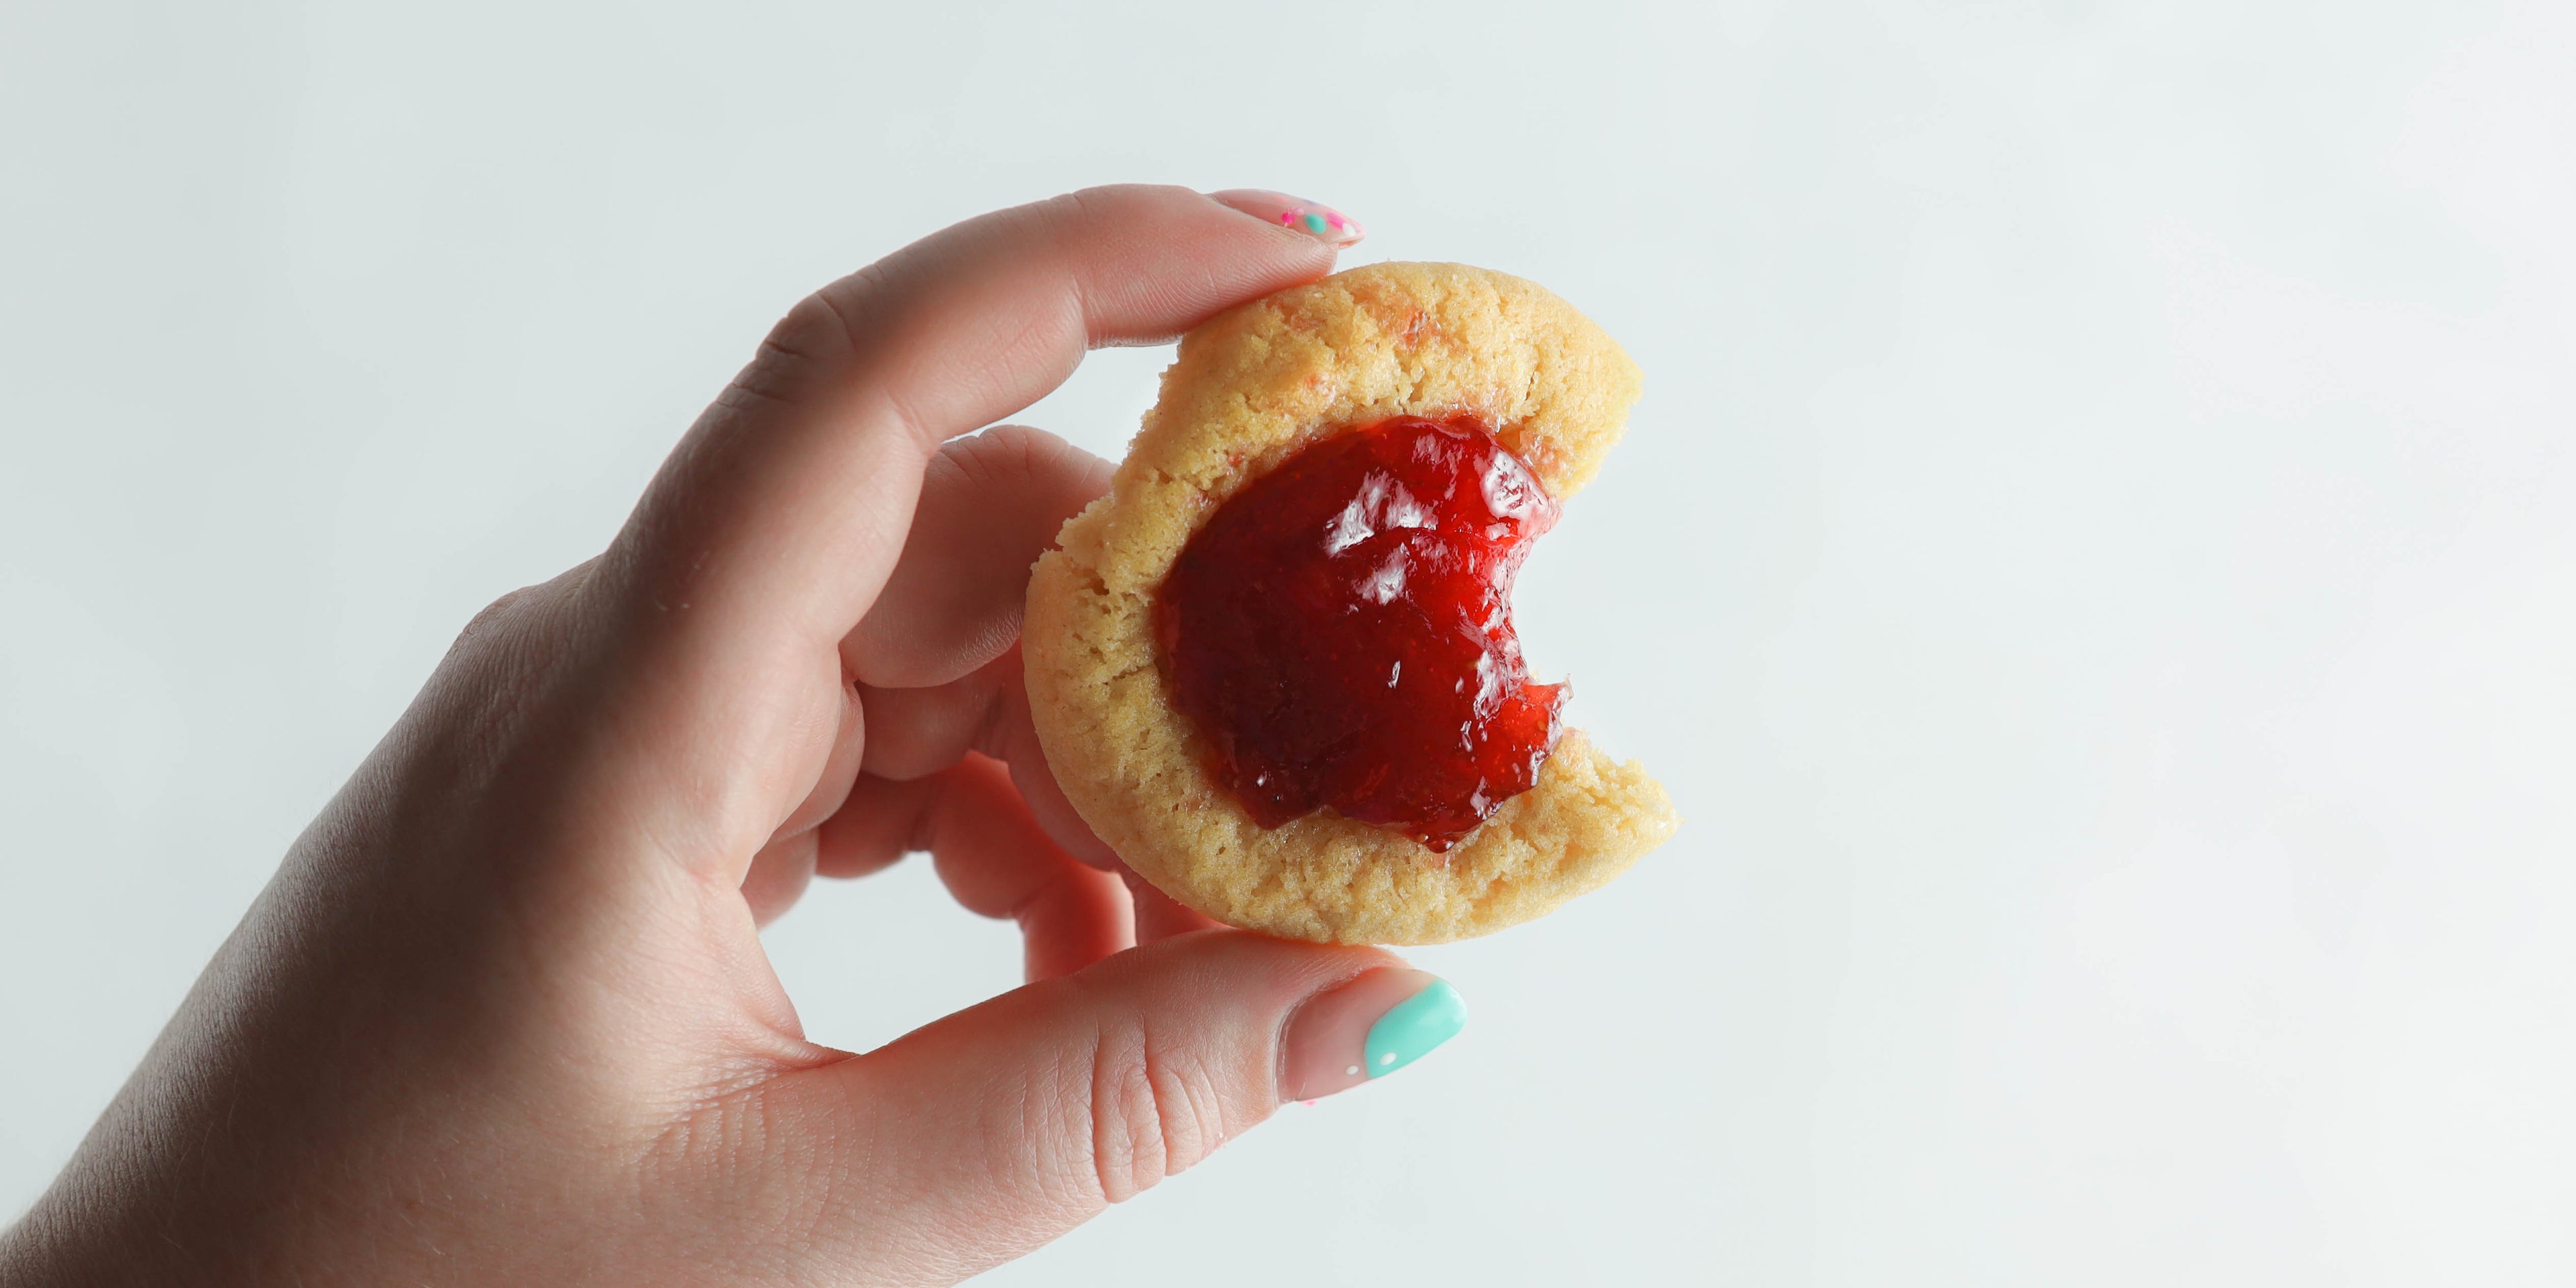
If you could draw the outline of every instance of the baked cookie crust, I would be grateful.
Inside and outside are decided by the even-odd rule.
[[[1155,641],[1153,594],[1198,526],[1240,487],[1334,430],[1397,416],[1476,415],[1564,503],[1591,478],[1618,437],[1640,384],[1635,365],[1603,331],[1553,294],[1519,278],[1463,265],[1394,263],[1365,266],[1234,309],[1188,334],[1108,493],[1067,523],[1032,575],[1022,642],[1031,714],[1055,777],[1091,829],[1143,877],[1180,902],[1227,923],[1297,940],[1416,945],[1477,936],[1537,917],[1605,883],[1672,835],[1679,822],[1663,789],[1636,764],[1611,761],[1577,731],[1564,732],[1532,789],[1510,799],[1444,854],[1406,836],[1324,810],[1265,830],[1208,773],[1196,733],[1171,703]]]

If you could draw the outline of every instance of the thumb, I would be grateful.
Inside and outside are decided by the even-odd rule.
[[[1120,953],[1078,972],[1027,986],[934,1023],[868,1055],[808,1072],[832,1110],[812,1124],[828,1134],[794,1150],[805,1167],[820,1153],[843,1155],[825,1171],[835,1192],[816,1206],[818,1246],[838,1246],[856,1261],[943,1283],[1023,1254],[1202,1159],[1291,1100],[1313,1099],[1395,1071],[1458,1032],[1464,1009],[1451,986],[1379,949],[1292,943],[1234,930],[1205,930]]]

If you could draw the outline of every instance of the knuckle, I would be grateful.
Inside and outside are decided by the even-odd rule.
[[[564,663],[568,648],[581,634],[574,621],[583,613],[584,594],[594,583],[601,560],[593,558],[548,581],[521,587],[499,596],[474,615],[457,636],[436,671],[434,689],[462,707],[449,709],[479,711],[478,720],[517,703],[512,696],[532,689],[540,677]]]
[[[1043,477],[1071,448],[1065,440],[1044,430],[1007,423],[945,445],[939,458],[947,470],[954,470],[958,483],[988,486],[1033,477]]]
[[[727,398],[755,401],[796,402],[847,363],[858,344],[845,310],[830,294],[844,284],[838,283],[800,299],[772,328],[755,355],[728,387]],[[843,280],[847,283],[864,283],[874,270],[873,266]]]
[[[1199,194],[1186,187],[1176,185],[1124,183],[1092,186],[1061,195],[1048,204],[1058,204],[1067,213],[1095,214],[1112,218],[1121,218],[1156,205],[1201,201]]]
[[[451,654],[507,646],[509,642],[527,634],[547,630],[547,621],[572,600],[578,598],[595,579],[602,560],[596,556],[547,581],[519,587],[502,594],[473,615],[459,633]]]
[[[1227,1137],[1219,1098],[1209,1093],[1211,1084],[1195,1062],[1159,1049],[1149,1028],[1140,1026],[1104,1032],[1095,1047],[1088,1092],[1096,1179],[1103,1202],[1119,1203],[1190,1167],[1214,1151]]]
[[[763,343],[764,351],[808,362],[826,361],[847,353],[852,339],[843,310],[831,299],[829,287],[803,297],[775,324]]]
[[[532,585],[511,590],[496,598],[472,617],[460,632],[452,651],[463,652],[470,646],[487,642],[507,634],[527,609],[540,587]]]

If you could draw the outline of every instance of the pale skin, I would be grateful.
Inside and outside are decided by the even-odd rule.
[[[304,835],[55,1185],[0,1243],[0,1282],[15,1284],[946,1284],[1032,1250],[1266,1120],[1280,1104],[1348,1088],[1368,1024],[1430,979],[1379,949],[1290,943],[1223,928],[1128,880],[1055,789],[1029,723],[1015,644],[1027,568],[1067,517],[1107,486],[1108,465],[1036,430],[971,432],[1022,409],[1067,377],[1088,347],[1161,341],[1234,304],[1325,275],[1342,240],[1278,225],[1248,196],[1128,186],[1090,191],[961,223],[823,289],[794,308],[676,448],[606,552],[546,583],[506,595],[470,623],[407,713]],[[924,849],[960,903],[1021,925],[1030,984],[859,1055],[810,1042],[757,936],[816,876],[857,877]]]

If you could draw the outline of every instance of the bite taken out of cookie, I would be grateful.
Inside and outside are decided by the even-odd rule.
[[[1663,789],[1636,764],[1615,762],[1560,722],[1564,686],[1531,682],[1508,614],[1512,578],[1529,549],[1614,446],[1639,387],[1636,366],[1599,327],[1542,287],[1504,274],[1455,264],[1367,265],[1233,309],[1189,334],[1108,493],[1070,521],[1033,573],[1022,643],[1032,715],[1054,776],[1088,825],[1140,875],[1180,902],[1227,923],[1291,939],[1417,945],[1482,935],[1535,917],[1605,883],[1672,835],[1679,822]]]

